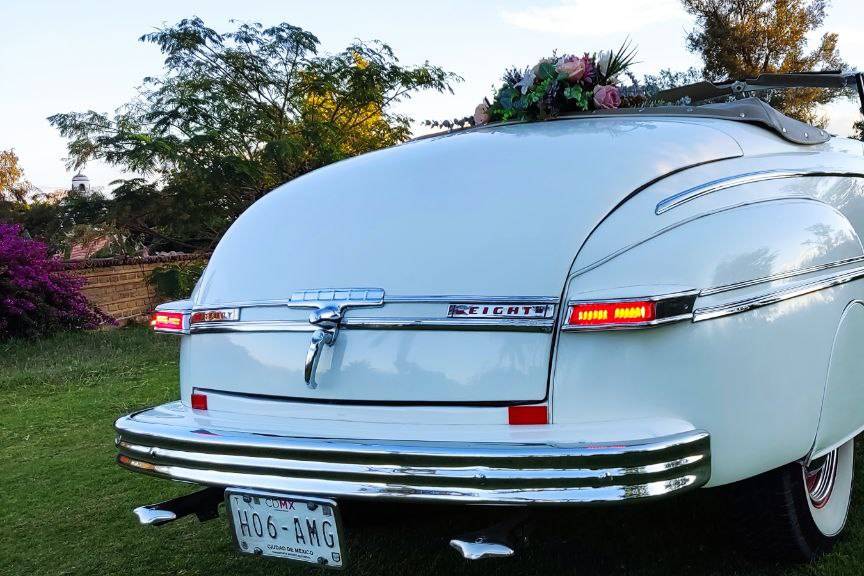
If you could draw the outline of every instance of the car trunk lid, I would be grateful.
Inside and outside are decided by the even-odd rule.
[[[217,248],[194,297],[195,308],[238,307],[242,329],[195,334],[183,348],[184,379],[200,388],[323,402],[420,403],[500,403],[536,402],[545,399],[556,309],[573,258],[595,226],[630,194],[656,178],[692,165],[741,155],[737,142],[705,121],[603,118],[491,127],[419,141],[340,162],[296,179],[267,195],[238,219]],[[345,306],[334,345],[322,347],[316,372],[318,387],[312,389],[304,380],[305,361],[315,327],[309,323],[309,312],[363,291],[381,292],[380,302]],[[249,322],[282,326],[280,330],[255,330]]]

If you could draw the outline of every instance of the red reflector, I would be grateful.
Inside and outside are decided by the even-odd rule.
[[[158,311],[153,313],[150,324],[154,330],[176,332],[181,332],[183,329],[183,312]]]
[[[531,405],[529,406],[512,406],[508,407],[508,416],[510,425],[521,425],[544,424],[548,424],[548,419],[547,406],[543,405]]]
[[[580,303],[572,306],[567,323],[572,326],[618,325],[638,324],[650,322],[656,319],[656,307],[653,301],[627,301],[621,302]]]
[[[207,410],[208,408],[207,396],[204,394],[193,390],[191,397],[191,405],[193,409],[198,410]]]

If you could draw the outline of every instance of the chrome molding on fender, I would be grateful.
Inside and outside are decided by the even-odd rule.
[[[658,203],[655,209],[655,214],[660,215],[683,204],[714,192],[746,184],[764,181],[800,177],[816,177],[823,176],[846,177],[864,177],[864,174],[852,172],[831,171],[812,169],[800,169],[798,170],[770,170],[756,171],[722,178],[698,185],[666,198]]]
[[[700,292],[699,296],[706,296],[726,292],[757,285],[795,277],[832,269],[852,264],[864,262],[864,256],[850,258],[829,263],[812,266],[761,277],[755,279],[704,289]]]
[[[773,304],[836,286],[859,279],[864,278],[864,266],[841,272],[828,277],[822,278],[776,291],[770,293],[717,306],[700,308],[696,309],[693,314],[693,322],[713,319],[729,315],[741,313],[757,308]]]
[[[864,256],[862,256],[771,275],[746,281],[708,288],[702,290],[635,299],[629,299],[635,301],[649,300],[657,303],[657,318],[650,321],[622,325],[606,324],[598,324],[586,326],[573,326],[564,321],[561,328],[561,332],[624,330],[629,330],[649,327],[686,320],[697,322],[745,312],[864,278],[864,266],[837,271],[828,275],[793,285],[779,288],[766,293],[714,306],[695,307],[698,298],[798,277],[864,262]],[[628,299],[588,300],[568,300],[567,309],[568,316],[574,306],[585,303],[612,302],[626,302]]]

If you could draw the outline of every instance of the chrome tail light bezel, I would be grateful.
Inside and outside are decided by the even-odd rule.
[[[630,330],[647,328],[677,322],[688,320],[692,321],[696,298],[699,293],[697,289],[688,291],[659,295],[635,297],[599,299],[572,299],[567,302],[565,315],[560,329],[565,332],[621,330]],[[573,309],[578,306],[591,305],[609,305],[635,303],[651,302],[655,311],[652,318],[643,322],[611,322],[599,324],[577,324],[571,323]]]

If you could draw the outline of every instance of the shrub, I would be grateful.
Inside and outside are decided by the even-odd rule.
[[[164,300],[174,300],[188,298],[191,294],[197,282],[203,273],[207,263],[200,261],[180,261],[161,266],[152,271],[148,279],[150,283],[155,289],[158,298]]]
[[[36,338],[64,329],[85,329],[94,328],[104,323],[113,323],[112,319],[93,307],[80,292],[84,279],[73,276],[63,271],[61,262],[51,258],[47,245],[25,236],[20,225],[0,223],[0,340],[15,337]]]

